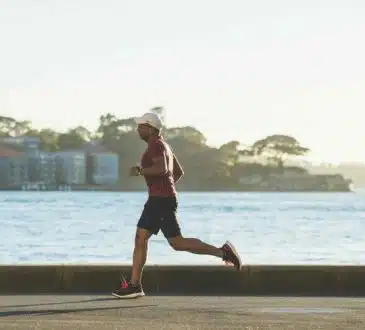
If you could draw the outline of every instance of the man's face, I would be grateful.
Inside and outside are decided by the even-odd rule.
[[[147,141],[152,134],[153,133],[153,129],[150,125],[146,124],[139,124],[137,128],[137,131],[139,135],[142,140]]]

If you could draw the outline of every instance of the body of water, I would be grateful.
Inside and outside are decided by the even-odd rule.
[[[215,193],[180,193],[179,217],[184,237],[197,237],[213,245],[220,246],[228,239],[235,244],[245,263],[250,264],[365,264],[365,194],[361,193],[234,193],[219,192]],[[147,196],[142,193],[73,192],[0,192],[0,222],[1,226],[0,257],[0,264],[70,263],[131,263],[136,224]],[[214,257],[194,255],[184,252],[172,251],[162,234],[151,238],[148,257],[148,264],[219,264],[222,262]]]

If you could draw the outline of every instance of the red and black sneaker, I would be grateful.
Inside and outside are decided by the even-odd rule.
[[[123,275],[122,277],[121,275],[121,282],[120,287],[115,290],[112,294],[114,296],[121,299],[128,299],[141,297],[145,296],[141,285],[136,286],[131,283],[132,282],[127,282]]]
[[[227,262],[226,263],[226,264],[230,264],[234,266],[238,271],[241,270],[242,266],[242,262],[240,257],[237,252],[233,244],[228,241],[221,247],[221,249],[223,252],[223,261]]]

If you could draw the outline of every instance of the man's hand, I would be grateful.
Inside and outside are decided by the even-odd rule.
[[[130,176],[137,176],[141,175],[140,171],[141,171],[140,167],[138,166],[134,166],[130,168],[129,173]]]

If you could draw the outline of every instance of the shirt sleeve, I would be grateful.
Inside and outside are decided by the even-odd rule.
[[[153,145],[149,146],[149,155],[151,159],[161,157],[165,155],[165,148],[162,143],[154,143]]]

